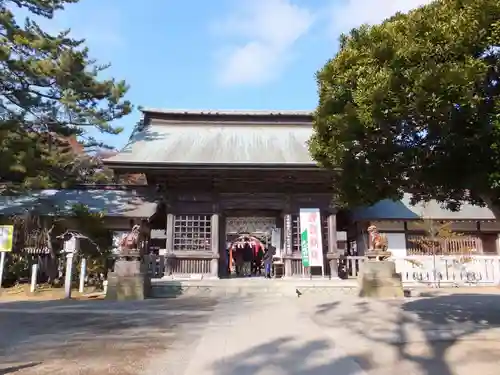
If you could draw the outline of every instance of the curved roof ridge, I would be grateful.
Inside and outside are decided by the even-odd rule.
[[[189,109],[171,109],[149,108],[143,108],[140,110],[144,113],[153,114],[173,114],[184,115],[182,114],[191,115],[208,115],[206,116],[215,115],[240,115],[244,116],[248,115],[253,116],[281,116],[279,115],[288,116],[312,116],[314,111],[312,110],[225,110],[207,109],[205,110],[201,109],[197,110]]]

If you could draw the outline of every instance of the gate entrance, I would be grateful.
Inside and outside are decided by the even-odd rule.
[[[225,259],[224,269],[227,276],[237,276],[263,275],[263,254],[271,243],[272,232],[276,227],[276,217],[252,216],[235,216],[233,217],[226,217],[226,244],[224,253]]]

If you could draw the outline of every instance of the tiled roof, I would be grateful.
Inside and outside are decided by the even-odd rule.
[[[165,109],[147,108],[143,108],[142,111],[144,113],[159,114],[177,114],[200,115],[239,115],[243,116],[262,115],[275,115],[277,116],[282,115],[291,116],[295,115],[306,116],[312,116],[313,111],[309,110],[219,110],[213,109],[203,110],[181,109]]]
[[[424,218],[448,220],[495,220],[493,213],[486,207],[475,206],[467,203],[463,204],[460,211],[454,212],[446,209],[436,201],[431,201],[427,203],[420,203],[413,206],[410,203],[411,194],[405,194],[401,201],[383,200],[370,207],[359,208],[352,211],[353,220],[416,220]]]
[[[121,217],[148,218],[156,212],[156,205],[154,196],[131,190],[83,189],[85,190],[44,190],[24,196],[0,196],[0,216],[9,216],[22,214],[28,210],[35,210],[41,215],[70,215],[74,204],[84,204],[93,212],[105,212],[108,217]],[[432,201],[425,204],[418,204],[413,207],[410,203],[410,195],[406,193],[402,201],[383,200],[370,207],[360,208],[352,210],[352,216],[355,221],[364,220],[417,220],[423,218],[429,218],[447,220],[495,220],[493,213],[487,208],[464,204],[459,212],[454,212],[444,209],[438,202]]]
[[[0,216],[9,216],[22,214],[27,211],[31,211],[35,210],[41,215],[70,215],[75,204],[82,204],[88,207],[91,212],[105,212],[105,216],[145,218],[149,217],[156,211],[156,204],[153,197],[149,197],[131,190],[102,190],[98,189],[88,190],[43,190],[23,196],[0,196]]]
[[[143,110],[150,118],[150,124],[132,136],[131,140],[119,154],[108,158],[103,162],[111,166],[115,163],[148,163],[225,165],[230,164],[242,165],[249,164],[273,165],[272,164],[315,166],[316,162],[310,156],[307,143],[312,134],[311,120],[303,116],[311,115],[311,111],[195,111]],[[249,116],[235,120],[235,116]],[[195,119],[190,115],[201,115]],[[161,113],[167,117],[160,118]]]

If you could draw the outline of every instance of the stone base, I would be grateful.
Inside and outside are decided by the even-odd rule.
[[[118,260],[115,265],[115,271],[108,274],[108,280],[106,299],[113,300],[143,300],[151,296],[151,281],[149,275],[144,271],[142,262],[135,260]]]
[[[152,280],[152,296],[155,298],[175,298],[181,296],[192,296],[222,298],[239,298],[254,297],[260,299],[272,298],[273,299],[279,298],[284,296],[298,298],[297,290],[299,290],[301,296],[313,296],[323,295],[334,296],[338,299],[347,296],[356,296],[358,291],[355,280],[351,281],[340,280],[336,282],[327,278],[307,279],[293,278],[267,279],[263,278],[245,278],[210,280],[206,279],[200,280]]]
[[[395,263],[391,261],[372,261],[368,260],[363,263],[358,277],[359,291],[358,295],[362,297],[387,298],[404,297],[404,292],[400,274],[397,274],[395,268]]]
[[[391,257],[392,253],[388,251],[374,250],[369,250],[365,252],[365,257],[369,260],[383,261],[390,257]]]

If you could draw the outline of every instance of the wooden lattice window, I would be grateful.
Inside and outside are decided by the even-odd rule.
[[[301,251],[301,245],[300,247],[301,242],[300,223],[300,215],[292,215],[292,253],[297,253]],[[327,252],[328,246],[328,220],[326,215],[321,215],[322,231],[322,241],[324,252]]]
[[[454,255],[469,254],[473,253],[482,254],[483,252],[482,242],[480,238],[476,236],[464,236],[445,238],[437,238],[433,241],[430,236],[409,234],[406,237],[408,255]]]
[[[174,220],[173,243],[173,251],[187,251],[192,250],[211,251],[211,215],[176,215]]]

